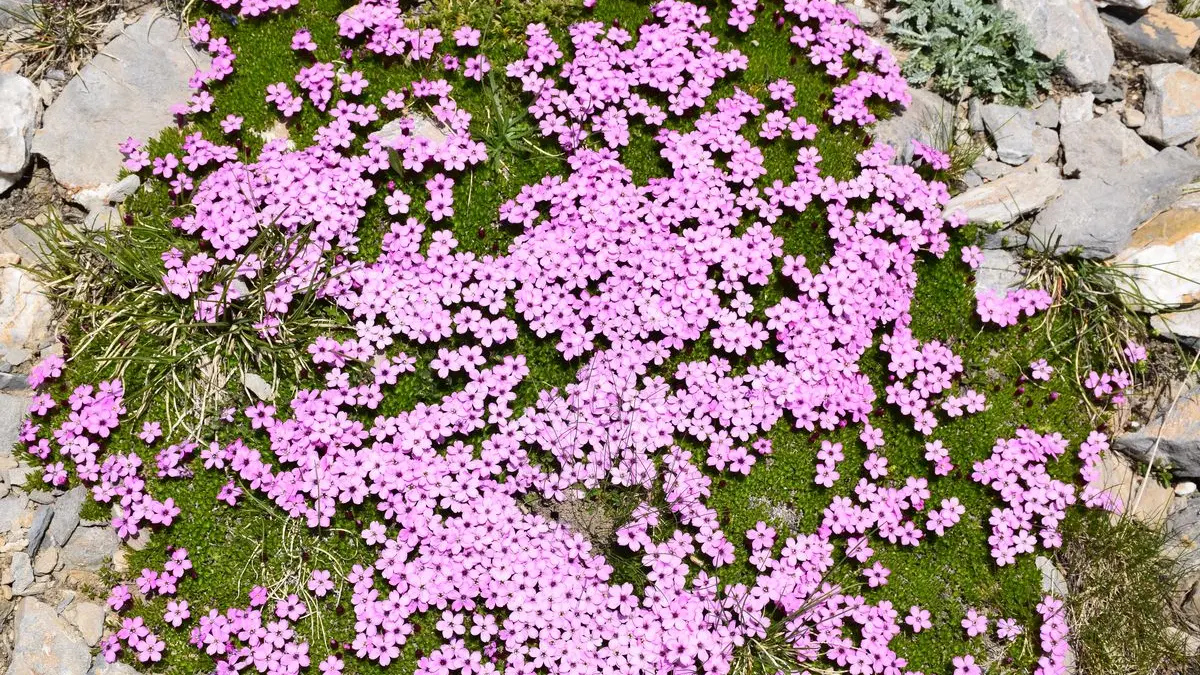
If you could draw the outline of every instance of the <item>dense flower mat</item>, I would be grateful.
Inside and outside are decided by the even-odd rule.
[[[167,213],[178,245],[162,251],[162,291],[189,305],[198,323],[250,311],[260,338],[277,340],[312,293],[342,326],[304,344],[314,373],[287,401],[229,408],[212,436],[178,438],[178,428],[126,410],[122,381],[78,382],[60,357],[39,364],[30,380],[40,389],[22,438],[47,465],[46,482],[87,484],[124,539],[155,531],[136,580],[116,580],[108,604],[127,618],[102,644],[104,656],[184,672],[297,672],[538,673],[917,672],[921,668],[971,675],[988,662],[1045,674],[1065,672],[1068,634],[1060,599],[1040,595],[1031,556],[1061,545],[1060,526],[1073,504],[1118,508],[1089,487],[1106,436],[1086,429],[1049,383],[1059,375],[1019,338],[978,337],[980,348],[953,344],[983,325],[1010,326],[1049,306],[1037,290],[964,299],[964,270],[978,266],[979,251],[962,243],[945,184],[933,179],[950,161],[942,151],[915,143],[913,166],[856,131],[909,96],[892,56],[860,30],[851,12],[823,0],[709,6],[665,0],[648,9],[626,2],[591,8],[565,31],[530,23],[518,42],[489,49],[489,36],[473,26],[429,26],[384,0],[333,13],[292,0],[213,0],[219,11],[191,27],[191,40],[214,57],[179,113],[182,133],[123,145],[127,168],[152,181],[139,209]],[[482,101],[498,85],[519,93],[541,150],[498,163],[503,148],[480,137]],[[1029,373],[1017,392],[970,370],[962,349],[979,352],[1011,349],[1003,373]],[[618,519],[602,537],[556,515],[581,503]],[[1128,376],[1114,371],[1086,382],[1098,400],[1119,396]],[[248,522],[271,528],[251,554],[235,533]],[[923,310],[920,283],[945,288],[946,304]],[[262,63],[289,63],[289,80],[264,82]],[[292,140],[254,136],[277,119],[286,123]]]

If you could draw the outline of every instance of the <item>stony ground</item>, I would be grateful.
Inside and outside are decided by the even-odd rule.
[[[1102,8],[1091,0],[1000,0],[1027,23],[1042,54],[1067,56],[1050,97],[1027,109],[966,99],[952,103],[929,91],[915,92],[911,108],[876,129],[876,136],[904,148],[912,137],[937,143],[938,120],[952,120],[958,130],[988,142],[984,155],[967,171],[951,208],[963,209],[972,223],[997,227],[984,237],[985,262],[977,284],[1001,290],[1023,283],[1017,250],[1029,245],[1129,265],[1142,295],[1160,310],[1149,320],[1159,334],[1200,348],[1200,192],[1186,189],[1200,178],[1200,82],[1196,54],[1200,21],[1183,19],[1146,0],[1122,0]],[[134,2],[103,29],[100,53],[75,73],[50,68],[31,80],[19,55],[0,63],[0,280],[0,590],[0,663],[9,675],[131,672],[128,666],[94,664],[91,652],[111,622],[103,606],[105,570],[122,571],[123,548],[105,522],[82,519],[83,488],[63,492],[27,488],[35,469],[12,454],[29,396],[24,376],[31,362],[61,349],[54,328],[54,310],[24,265],[34,264],[38,230],[54,212],[78,228],[105,228],[122,222],[121,202],[140,187],[136,178],[116,182],[121,159],[115,146],[126,137],[149,138],[173,122],[168,108],[188,95],[187,81],[201,58],[179,38],[179,24],[153,6]],[[1156,461],[1172,468],[1173,485],[1141,479],[1144,467],[1114,456],[1108,459],[1108,481],[1143,519],[1170,526],[1180,551],[1200,565],[1200,505],[1194,480],[1200,479],[1200,385],[1178,382],[1169,405],[1141,420],[1133,416],[1116,446],[1132,458]],[[890,6],[859,1],[854,7],[863,23],[885,34]],[[1197,574],[1180,589],[1180,606],[1200,624],[1200,578]]]

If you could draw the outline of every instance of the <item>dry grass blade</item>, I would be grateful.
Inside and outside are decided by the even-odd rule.
[[[102,31],[107,22],[115,16],[122,6],[121,2],[114,0],[30,0],[18,9],[0,9],[15,20],[3,49],[5,55],[17,55],[26,60],[26,74],[35,80],[49,69],[58,68],[71,74],[94,53]]]

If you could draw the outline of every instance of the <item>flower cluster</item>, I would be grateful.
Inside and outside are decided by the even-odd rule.
[[[982,320],[1002,327],[1015,325],[1022,314],[1031,316],[1050,307],[1053,298],[1045,291],[1038,289],[1021,289],[1009,290],[1002,294],[988,288],[981,288],[976,291],[977,301],[977,313]]]
[[[914,606],[904,620],[888,601],[874,603],[828,581],[842,546],[869,588],[886,587],[892,571],[874,556],[873,538],[910,548],[957,525],[966,513],[957,498],[934,499],[926,478],[891,475],[882,432],[870,424],[878,394],[860,366],[877,342],[888,357],[886,400],[929,437],[940,421],[985,409],[984,395],[956,385],[964,363],[946,344],[918,341],[910,328],[918,255],[945,256],[962,218],[942,213],[950,194],[917,170],[946,168],[945,154],[917,145],[915,166],[897,164],[894,149],[878,143],[857,154],[858,174],[841,180],[822,175],[816,124],[796,114],[796,87],[785,79],[770,83],[762,99],[741,89],[710,101],[722,80],[748,67],[745,54],[718,49],[707,8],[678,0],[661,0],[637,31],[588,21],[570,27],[570,57],[542,24],[527,26],[524,57],[503,67],[526,95],[540,131],[566,152],[566,171],[525,186],[499,209],[500,221],[522,228],[506,251],[484,257],[462,250],[452,232],[429,225],[454,220],[456,176],[488,159],[448,81],[423,79],[379,97],[361,72],[316,59],[312,32],[295,32],[290,46],[307,65],[264,93],[284,119],[311,107],[323,122],[304,149],[269,140],[252,161],[196,132],[186,137],[181,153],[153,157],[132,139],[122,145],[130,171],[148,171],[193,208],[172,225],[201,242],[200,252],[163,251],[163,289],[193,304],[200,321],[243,310],[250,294],[266,298],[254,326],[273,337],[301,294],[312,292],[344,312],[349,329],[304,346],[323,381],[277,406],[257,403],[241,411],[268,442],[183,440],[156,452],[156,476],[185,480],[198,465],[225,475],[217,500],[233,509],[249,490],[310,527],[329,527],[340,510],[367,503],[379,512],[361,531],[369,555],[345,575],[315,569],[303,581],[315,598],[349,597],[356,631],[345,651],[384,668],[397,659],[424,616],[434,611],[444,644],[418,659],[417,672],[726,674],[737,649],[781,622],[796,654],[860,674],[909,672],[890,644],[906,623],[914,633],[931,628],[931,612]],[[736,549],[708,501],[715,471],[746,474],[773,450],[765,434],[781,423],[810,433],[859,423],[869,456],[851,494],[833,496],[815,533],[781,537],[764,522],[745,534],[758,576],[751,584],[723,584],[706,569],[734,563]],[[119,381],[72,392],[68,420],[47,439],[31,421],[21,435],[36,455],[66,457],[99,501],[121,506],[112,524],[127,538],[147,524],[169,526],[179,508],[149,497],[137,454],[97,456],[124,411]],[[827,0],[787,0],[776,20],[810,61],[836,80],[829,122],[871,124],[869,101],[909,101],[893,57],[858,28],[854,13]],[[974,467],[974,479],[998,491],[1006,506],[991,514],[993,555],[1001,566],[1041,545],[1058,546],[1058,525],[1075,488],[1050,478],[1045,466],[1065,450],[1066,440],[1022,430]],[[296,628],[311,609],[294,594],[274,598],[256,586],[247,606],[197,612],[189,643],[213,659],[218,672],[298,673],[310,665],[308,645]],[[338,35],[377,55],[423,61],[478,81],[492,66],[483,54],[450,53],[479,47],[481,31],[461,25],[444,44],[442,32],[407,20],[394,0],[365,0],[338,16]],[[646,585],[612,584],[613,569],[581,534],[522,508],[524,496],[564,502],[608,485],[650,494],[615,531],[616,543],[641,556]],[[540,391],[524,409],[513,409],[530,366],[510,349],[522,329],[552,342],[565,361],[579,365],[572,383]],[[401,345],[428,345],[430,369],[452,392],[393,414],[380,411],[385,392],[418,368]],[[812,208],[827,222],[832,253],[822,263],[787,254],[775,228]],[[205,87],[232,73],[233,51],[202,20],[190,35],[214,55],[213,68],[192,78],[196,93],[179,114],[206,115],[214,101]],[[1044,292],[979,295],[979,316],[1003,327],[1050,305]],[[164,644],[133,616],[102,647],[111,661],[127,645],[143,663],[160,660]],[[622,159],[636,124],[652,130],[665,174],[640,182]],[[171,595],[191,562],[177,550],[162,573],[145,569],[135,582],[141,594]],[[358,229],[373,198],[387,207],[378,257],[360,257]],[[817,454],[816,483],[832,488],[847,448],[824,440]],[[782,144],[794,162],[787,180],[769,176],[761,143]],[[289,8],[296,0],[215,0],[247,17]],[[745,32],[759,11],[757,0],[736,0],[727,23]],[[924,447],[937,477],[953,472],[949,450],[932,438]],[[187,600],[170,600],[163,619],[177,629],[193,618]],[[64,362],[51,358],[34,368],[34,386],[61,375]],[[1092,437],[1080,451],[1088,474],[1105,439]],[[132,602],[129,586],[117,585],[108,603],[121,612]],[[988,632],[988,619],[975,612],[962,625],[972,637]],[[340,675],[347,664],[334,655],[318,664],[323,675]],[[687,349],[708,336],[713,354],[689,360]],[[68,480],[65,463],[54,462],[45,475],[55,485]],[[972,655],[954,658],[955,673],[979,673]],[[220,124],[226,137],[241,134],[242,119],[230,115]],[[43,416],[58,403],[39,393],[33,411]],[[1012,639],[1021,627],[1001,619],[996,634]],[[139,437],[154,444],[163,429],[147,423]],[[666,122],[686,114],[695,122],[682,130]],[[703,464],[681,439],[701,444]],[[780,294],[760,293],[775,280]],[[1056,627],[1042,641],[1062,640]]]
[[[1027,429],[1019,429],[1016,438],[997,440],[990,458],[974,463],[972,479],[997,491],[1007,506],[992,510],[989,520],[993,530],[989,540],[992,556],[1000,566],[1014,564],[1017,555],[1033,553],[1039,540],[1045,548],[1056,548],[1062,544],[1058,526],[1065,516],[1066,508],[1076,502],[1075,487],[1051,477],[1047,470],[1047,462],[1062,456],[1068,442],[1058,433],[1042,435]]]

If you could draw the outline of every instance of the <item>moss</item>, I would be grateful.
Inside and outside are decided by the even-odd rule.
[[[993,494],[969,480],[970,463],[988,456],[995,439],[1011,436],[1019,425],[1060,431],[1078,443],[1090,426],[1069,386],[1056,403],[1047,403],[1045,388],[1030,386],[1022,397],[1014,393],[1020,368],[1045,350],[1041,336],[1024,330],[981,331],[974,317],[970,274],[958,260],[958,249],[974,235],[969,231],[956,234],[954,249],[944,259],[921,261],[912,328],[920,339],[946,341],[965,359],[966,383],[989,396],[987,411],[945,424],[935,433],[950,449],[959,471],[947,478],[933,478],[923,457],[923,439],[896,413],[888,411],[872,422],[884,432],[893,478],[929,477],[933,503],[954,495],[968,508],[964,521],[940,538],[929,538],[917,549],[878,544],[879,559],[893,571],[888,587],[865,591],[870,600],[890,600],[902,613],[915,604],[932,610],[935,629],[917,636],[901,635],[894,644],[916,670],[946,671],[952,656],[983,650],[982,642],[967,640],[958,623],[968,607],[985,609],[991,618],[1012,617],[1033,628],[1040,580],[1029,556],[1010,567],[997,568],[989,558],[987,514],[998,503]],[[129,559],[134,569],[161,568],[171,547],[187,547],[196,567],[178,589],[198,614],[208,609],[243,605],[253,584],[286,584],[313,569],[364,559],[358,532],[374,515],[366,506],[342,511],[329,529],[311,531],[289,525],[275,509],[249,496],[235,509],[216,502],[215,495],[228,478],[216,472],[200,471],[188,480],[149,480],[149,491],[160,499],[173,498],[183,511],[177,522]],[[718,571],[725,582],[752,581],[757,572],[747,564],[743,533],[764,519],[786,534],[814,530],[832,495],[850,491],[865,457],[851,430],[812,436],[781,423],[769,433],[776,452],[744,478],[717,474],[709,504],[721,514],[726,532],[737,548],[739,562]],[[231,113],[245,117],[247,129],[266,130],[277,121],[262,99],[267,84],[290,79],[305,59],[287,49],[292,33],[301,26],[312,30],[321,61],[335,59],[334,19],[344,5],[338,0],[313,0],[286,14],[234,24],[218,13],[211,16],[217,34],[227,35],[239,54],[234,77],[217,91],[215,111],[196,125],[211,138],[221,137],[217,121]],[[816,142],[826,174],[841,178],[852,176],[863,133],[829,128],[821,111],[829,104],[831,87],[824,74],[795,59],[785,34],[761,18],[748,35],[735,34],[718,20],[709,27],[749,55],[750,69],[719,86],[713,98],[740,88],[756,94],[784,74],[797,86],[798,112],[822,128]],[[458,181],[453,229],[461,248],[481,255],[504,250],[517,232],[495,224],[497,208],[526,184],[565,170],[563,161],[543,142],[540,152],[529,152],[506,165],[482,165]],[[549,340],[540,340],[523,328],[515,342],[493,353],[526,354],[532,372],[518,392],[517,409],[531,402],[538,391],[572,382],[577,364],[563,361]],[[330,652],[349,656],[344,644],[353,638],[353,617],[346,598],[338,606],[331,598],[315,602],[316,614],[299,622],[300,631],[311,637],[314,664]],[[419,360],[418,371],[388,391],[378,413],[393,414],[449,393],[457,384],[431,377],[427,365],[436,348],[399,345]],[[491,15],[491,2],[440,0],[434,6],[481,27],[491,26],[504,40],[485,42],[485,51],[499,64],[523,51],[509,15]],[[814,208],[774,225],[787,254],[804,254],[812,267],[827,259],[831,250],[820,209]],[[501,79],[479,85],[450,74],[458,104],[473,113],[472,133],[487,138],[490,113],[517,97]],[[187,646],[188,631],[162,624],[162,599],[136,609],[168,643],[168,658],[160,669],[167,673],[206,673],[211,663]],[[375,96],[419,78],[447,75],[435,66],[354,56],[346,67],[363,71]],[[815,448],[825,438],[845,442],[848,456],[834,490],[813,484]],[[182,213],[160,186],[131,198],[129,208],[140,220],[169,230],[169,219]],[[639,181],[661,173],[664,167],[650,135],[638,129],[622,156]],[[593,16],[598,20],[636,26],[648,13],[641,2],[605,1]],[[411,673],[419,650],[429,653],[439,642],[428,620],[390,670]],[[603,547],[619,581],[645,582],[640,558],[611,545]],[[154,450],[132,437],[141,421],[128,420],[108,445],[108,453],[137,452],[153,467]],[[379,194],[364,219],[362,257],[373,258],[386,214]],[[796,145],[775,142],[764,149],[770,178],[789,179]],[[629,494],[606,490],[589,496],[619,523],[632,507]],[[308,106],[298,118],[286,123],[293,138],[303,145],[321,120]],[[877,351],[864,359],[863,368],[880,391],[886,381],[886,363]],[[1023,639],[1010,649],[1014,667],[1029,668],[1035,650]],[[239,435],[264,448],[262,434],[231,424],[219,430],[224,439]],[[80,359],[73,372],[77,382],[100,376],[104,366]],[[183,134],[170,130],[150,146],[156,154],[178,147]],[[765,307],[785,291],[777,281],[761,291],[756,306]],[[300,379],[277,383],[282,396],[316,383]],[[687,359],[705,358],[713,349],[703,340],[687,349]],[[352,661],[354,672],[373,673],[385,670],[365,661]],[[423,185],[405,185],[417,205],[425,202]],[[166,410],[156,401],[141,419],[161,419]],[[1077,468],[1065,461],[1055,471],[1068,478]],[[247,157],[260,144],[247,134]],[[675,128],[688,128],[691,119],[671,121]],[[195,242],[178,237],[179,245],[195,248]],[[679,439],[700,454],[704,449]]]

